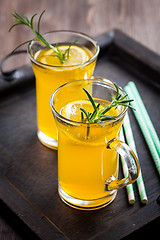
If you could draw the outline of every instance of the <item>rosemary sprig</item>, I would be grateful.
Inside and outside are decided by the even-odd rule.
[[[84,90],[94,109],[92,113],[88,112],[88,114],[85,109],[81,108],[80,107],[81,113],[81,121],[87,123],[87,140],[89,136],[89,130],[90,132],[89,125],[91,123],[100,123],[104,121],[111,120],[115,120],[116,118],[116,116],[110,116],[105,114],[113,107],[118,108],[119,105],[125,106],[134,109],[132,110],[136,110],[131,106],[130,107],[129,103],[135,100],[131,99],[131,100],[125,98],[129,95],[127,94],[123,96],[119,93],[119,89],[116,83],[114,83],[114,85],[116,89],[116,98],[112,97],[112,102],[108,105],[102,109],[98,109],[100,108],[100,103],[96,104],[92,97],[86,89],[84,87],[83,90]]]
[[[69,52],[71,47],[76,41],[69,46],[65,53],[61,53],[57,44],[56,47],[55,47],[47,42],[45,38],[40,34],[40,25],[41,19],[45,11],[45,9],[40,15],[38,21],[37,30],[35,29],[33,25],[33,21],[37,13],[32,16],[30,20],[28,18],[25,14],[24,17],[20,16],[15,10],[13,14],[12,13],[13,17],[13,21],[17,23],[13,25],[12,25],[9,30],[9,33],[15,26],[20,25],[24,25],[28,27],[32,30],[35,35],[36,39],[44,45],[54,50],[55,55],[52,56],[57,57],[58,57],[61,63],[63,64],[69,57]],[[25,44],[30,43],[33,39],[26,41],[23,43],[17,46],[12,52],[14,52],[20,47]]]

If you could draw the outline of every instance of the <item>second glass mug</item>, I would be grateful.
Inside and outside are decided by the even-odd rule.
[[[30,43],[28,47],[28,51],[36,79],[36,89],[37,111],[37,128],[38,126],[37,134],[40,141],[45,145],[50,148],[57,149],[58,144],[57,141],[57,130],[56,125],[53,121],[49,103],[51,94],[59,87],[65,83],[74,80],[87,79],[92,77],[96,62],[99,51],[99,47],[96,41],[90,37],[84,34],[72,31],[64,31],[54,31],[44,34],[45,39],[55,47],[58,42],[58,46],[69,45],[77,41],[75,45],[89,53],[89,59],[80,64],[72,64],[68,66],[55,66],[50,64],[46,64],[39,61],[37,61],[37,55],[42,49],[46,49],[43,44],[36,40],[34,40]]]
[[[101,102],[112,102],[112,97],[116,97],[116,90],[114,85],[109,80],[96,78],[93,80],[81,80],[68,83],[59,88],[52,94],[50,102],[51,108],[57,125],[58,131],[58,189],[61,199],[70,206],[78,209],[89,210],[102,208],[112,202],[115,198],[118,189],[132,183],[137,179],[139,172],[139,166],[138,161],[134,153],[127,144],[118,140],[123,119],[128,108],[124,106],[119,106],[118,109],[119,113],[116,119],[98,123],[89,123],[89,137],[85,137],[88,130],[88,123],[83,123],[69,118],[70,113],[77,111],[77,103],[85,103],[86,99],[86,95],[82,88],[84,88],[88,90],[94,99],[97,99]],[[123,157],[128,167],[128,175],[125,179],[118,180],[119,165],[118,157],[119,153]],[[122,97],[125,94],[121,88],[118,89]]]

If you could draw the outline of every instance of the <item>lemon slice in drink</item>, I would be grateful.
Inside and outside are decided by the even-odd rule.
[[[81,122],[81,112],[80,108],[84,108],[87,112],[89,112],[93,111],[93,108],[89,101],[85,100],[81,100],[79,101],[74,101],[67,104],[62,108],[60,113],[61,113],[62,116],[73,121],[80,122]]]
[[[81,47],[75,46],[71,46],[69,52],[69,58],[62,64],[59,59],[56,55],[54,51],[55,50],[50,49],[48,50],[44,49],[39,51],[35,56],[36,60],[40,62],[48,65],[61,66],[71,66],[81,64],[89,60],[91,56],[91,52],[87,49]],[[58,47],[61,53],[64,54],[68,48],[69,46],[65,45],[67,46],[60,46]]]
[[[71,120],[78,122],[81,122],[81,112],[80,108],[81,108],[85,109],[88,114],[88,112],[92,113],[94,110],[92,105],[90,101],[88,100],[82,100],[78,101],[74,101],[69,103],[62,107],[60,114],[64,117]],[[106,115],[113,116],[118,116],[120,113],[118,109],[113,108],[109,110]],[[99,109],[100,110],[106,107],[110,103],[106,101],[101,101],[99,100],[100,106]]]

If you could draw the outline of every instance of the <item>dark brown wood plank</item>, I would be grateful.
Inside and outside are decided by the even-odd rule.
[[[35,234],[31,233],[31,237],[38,239],[46,240],[46,239],[50,240],[55,239],[66,239],[62,233],[56,226],[53,222],[52,222],[42,213],[40,209],[39,209],[31,202],[24,195],[21,191],[20,191],[10,182],[2,175],[0,175],[0,183],[1,187],[0,192],[1,199],[2,199],[4,203],[7,203],[7,206],[26,224],[34,233]]]

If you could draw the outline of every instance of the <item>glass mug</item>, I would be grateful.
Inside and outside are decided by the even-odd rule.
[[[28,51],[36,79],[36,89],[37,111],[37,123],[38,127],[37,134],[40,141],[45,145],[50,148],[57,149],[57,130],[55,122],[53,122],[53,117],[51,112],[49,103],[51,94],[59,87],[63,84],[73,80],[86,79],[91,78],[94,70],[97,58],[99,51],[99,47],[96,41],[90,37],[84,34],[76,32],[70,31],[54,31],[44,34],[45,39],[54,46],[56,46],[57,42],[60,47],[74,43],[74,47],[76,46],[82,56],[85,60],[85,54],[89,54],[86,61],[80,64],[74,64],[74,60],[71,65],[65,66],[61,64],[57,65],[53,65],[53,61],[59,61],[58,58],[48,57],[47,64],[44,53],[46,55],[51,51],[38,41],[34,40],[30,43],[28,47]],[[76,41],[76,43],[73,42]]]
[[[105,79],[96,78],[92,80],[81,80],[68,83],[59,88],[52,94],[50,102],[51,107],[58,129],[58,189],[61,199],[67,204],[78,209],[89,210],[102,208],[112,202],[115,198],[118,189],[132,183],[137,179],[139,172],[139,168],[138,161],[134,153],[127,144],[119,140],[119,135],[123,119],[128,108],[124,106],[118,106],[118,116],[113,120],[109,120],[98,123],[83,123],[80,121],[71,120],[69,116],[77,110],[80,103],[81,107],[85,105],[87,97],[82,88],[85,88],[97,102],[103,103],[112,102],[112,97],[116,97],[116,90],[114,85],[110,81]],[[123,157],[128,167],[128,177],[118,180],[119,165],[118,157],[119,153]],[[122,97],[125,94],[121,88],[118,89]],[[89,125],[89,136],[87,136],[88,127]]]

